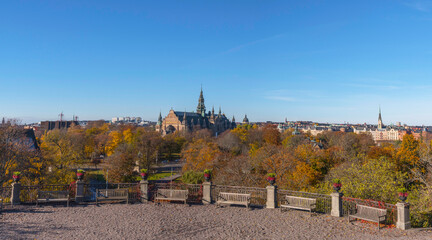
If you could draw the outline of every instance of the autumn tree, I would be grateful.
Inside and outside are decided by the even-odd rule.
[[[163,142],[163,140],[159,133],[158,133],[154,131],[142,131],[137,138],[136,148],[137,148],[139,159],[138,159],[142,168],[150,169],[151,164],[155,163],[160,153]]]
[[[69,183],[73,180],[74,176],[70,169],[72,169],[86,160],[84,150],[84,134],[77,132],[69,132],[65,129],[56,129],[48,132],[42,136],[41,150],[44,158],[47,160],[47,164],[49,165],[51,181],[58,183]]]
[[[5,185],[11,182],[13,171],[19,171],[23,173],[23,181],[27,183],[38,183],[42,177],[45,166],[43,159],[41,159],[37,147],[27,134],[28,130],[24,129],[21,127],[13,124],[13,122],[8,122],[8,123],[0,125],[0,187]]]
[[[416,140],[412,134],[408,134],[404,135],[402,143],[398,150],[396,154],[396,163],[399,169],[400,170],[404,172],[408,172],[412,169],[421,167],[419,165],[420,156],[419,149],[419,141]]]
[[[134,171],[135,163],[138,157],[136,153],[133,149],[131,145],[125,143],[121,143],[107,159],[108,166],[110,179],[116,182],[131,182],[135,181],[135,177]]]
[[[207,141],[204,139],[200,139],[189,144],[182,152],[182,158],[185,159],[185,164],[183,167],[183,171],[193,170],[196,171],[202,171],[207,168],[212,168],[214,164],[214,161],[216,157],[220,152],[219,148],[218,148],[217,144],[212,141]]]
[[[281,144],[281,135],[278,129],[274,126],[270,124],[266,124],[263,128],[262,130],[263,132],[263,138],[264,142],[268,144],[279,145]]]

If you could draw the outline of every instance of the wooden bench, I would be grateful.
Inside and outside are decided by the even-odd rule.
[[[299,197],[286,195],[285,197],[285,201],[280,203],[280,210],[283,211],[283,209],[293,209],[306,210],[310,212],[312,215],[312,213],[316,208],[316,199],[312,198]]]
[[[356,213],[348,216],[348,221],[351,222],[351,218],[361,219],[364,220],[378,223],[378,229],[380,229],[380,223],[382,222],[385,224],[387,212],[387,209],[384,209],[373,207],[362,205],[356,205]]]
[[[39,204],[39,203],[58,202],[65,202],[67,203],[67,207],[69,207],[70,197],[70,192],[69,190],[65,191],[44,191],[38,190],[36,204],[37,207]]]
[[[158,189],[156,195],[155,199],[154,197],[154,202],[155,204],[160,202],[161,201],[184,201],[184,204],[187,204],[188,194],[188,190],[167,189]]]
[[[97,204],[102,200],[108,200],[112,201],[112,200],[116,201],[120,200],[122,201],[126,201],[126,205],[127,204],[129,203],[129,189],[127,188],[121,188],[119,189],[96,189],[96,204]]]
[[[218,207],[223,204],[234,205],[243,205],[247,207],[245,208],[249,208],[250,204],[251,194],[236,193],[220,192],[218,193],[216,204]]]

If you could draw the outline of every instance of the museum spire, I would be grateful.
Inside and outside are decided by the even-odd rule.
[[[197,113],[201,115],[201,114],[205,113],[206,109],[205,107],[203,93],[202,88],[201,86],[201,90],[198,103],[197,109]]]

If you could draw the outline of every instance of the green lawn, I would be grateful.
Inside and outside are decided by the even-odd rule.
[[[163,178],[168,177],[175,174],[177,174],[173,172],[173,173],[168,172],[170,173],[164,173],[150,174],[148,178],[148,180],[158,180]]]

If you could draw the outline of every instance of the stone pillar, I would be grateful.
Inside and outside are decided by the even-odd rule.
[[[141,200],[141,202],[147,202],[149,201],[148,186],[149,182],[146,180],[141,180],[140,183]]]
[[[332,199],[332,203],[331,216],[338,217],[342,217],[343,213],[342,204],[342,194],[337,192],[331,194]]]
[[[268,186],[266,187],[267,191],[267,197],[266,208],[270,208],[272,209],[276,208],[277,204],[277,186]]]
[[[14,182],[16,183],[12,183],[12,184],[11,201],[12,205],[19,205],[20,203],[20,196],[21,184],[18,182]]]
[[[75,202],[78,203],[83,202],[84,200],[84,181],[82,180],[77,180],[76,183],[76,189]]]
[[[211,190],[212,182],[205,182],[201,185],[203,185],[203,196],[202,200],[203,204],[211,204]]]
[[[397,219],[396,228],[404,230],[409,229],[411,228],[409,210],[409,204],[407,203],[402,203],[402,202],[396,204],[397,208]]]

